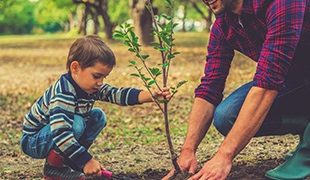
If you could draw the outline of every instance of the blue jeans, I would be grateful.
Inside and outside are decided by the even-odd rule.
[[[308,122],[310,118],[310,82],[306,80],[300,80],[291,80],[286,82],[286,86],[279,93],[274,102],[261,127],[255,136],[279,135],[290,134],[299,134],[303,132],[305,123],[300,121],[300,124],[298,121],[306,117]],[[216,107],[214,115],[214,120],[213,124],[219,132],[225,136],[227,135],[234,124],[237,117],[245,99],[249,91],[253,86],[253,82],[249,82],[239,88],[231,94],[222,102]],[[283,118],[290,118],[297,122],[295,122],[288,125],[284,123]]]
[[[81,145],[89,149],[89,147],[99,134],[106,125],[106,118],[105,114],[102,110],[98,108],[94,108],[94,109],[90,111],[88,118],[87,116],[88,122],[82,117],[78,115],[74,115],[73,128],[73,132],[75,137]],[[53,136],[50,129],[50,125],[46,125],[37,133],[32,135],[24,134],[21,140],[21,148],[25,154],[29,155],[30,157],[35,158],[41,159],[46,158],[48,154],[51,149],[55,149],[57,151],[61,151],[57,147],[53,140]]]

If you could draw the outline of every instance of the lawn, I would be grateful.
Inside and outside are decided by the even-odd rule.
[[[69,47],[76,37],[61,35],[35,35],[30,36],[0,36],[0,165],[0,179],[42,179],[42,167],[44,160],[35,160],[26,156],[20,151],[19,144],[23,117],[33,103],[42,93],[48,87],[62,74],[66,72],[65,65]],[[106,112],[108,119],[108,125],[91,148],[91,153],[108,169],[117,174],[135,179],[160,179],[168,170],[171,166],[170,158],[165,138],[163,117],[155,104],[146,104],[133,107],[124,107],[100,102],[95,104]],[[170,104],[171,133],[175,147],[178,151],[183,143],[187,126],[187,121],[194,95],[194,89],[198,84],[203,73],[208,37],[208,33],[203,32],[199,33],[176,33],[176,50],[182,53],[173,61],[168,84],[172,86],[181,80],[189,81],[180,90]],[[289,135],[281,137],[268,137],[256,138],[237,156],[229,179],[264,179],[264,172],[282,162],[284,154],[293,149],[296,144],[297,137]],[[117,65],[106,80],[109,84],[120,87],[126,87],[131,86],[143,89],[142,83],[128,74],[135,72],[129,65],[128,61],[134,58],[120,42],[107,42],[114,51],[117,58]],[[238,53],[233,62],[224,93],[225,96],[244,83],[250,81],[255,71],[255,63]],[[201,144],[197,153],[201,165],[215,152],[223,138],[212,126],[210,131]],[[143,49],[151,55],[150,64],[156,64],[159,60],[159,54],[149,47]]]

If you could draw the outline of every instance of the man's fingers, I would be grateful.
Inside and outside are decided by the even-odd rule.
[[[191,165],[188,171],[190,174],[195,174],[196,168],[196,166],[195,165]]]
[[[198,173],[193,176],[188,179],[190,180],[197,180],[203,175],[202,171],[199,171]]]
[[[175,171],[173,168],[171,171],[170,169],[170,171],[167,175],[162,178],[162,180],[169,180],[169,178],[173,176]]]

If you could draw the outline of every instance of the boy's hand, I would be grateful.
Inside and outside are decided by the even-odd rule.
[[[102,169],[104,169],[102,165],[96,160],[92,158],[92,159],[88,161],[85,165],[83,169],[84,174],[89,175],[95,175],[99,176],[102,174],[100,174]]]
[[[170,92],[170,89],[166,87],[167,88],[162,88],[162,91],[157,91],[153,93],[154,98],[162,99],[166,98],[169,101],[171,99],[172,95]],[[141,91],[138,98],[140,103],[151,102],[155,101],[154,100],[152,96],[149,92],[145,91]]]
[[[172,95],[169,88],[167,87],[166,87],[161,90],[163,91],[159,91],[155,92],[154,93],[155,98],[160,98],[170,100],[172,96]]]

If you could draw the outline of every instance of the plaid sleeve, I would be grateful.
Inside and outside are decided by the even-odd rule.
[[[274,0],[268,7],[266,13],[267,34],[260,55],[258,62],[256,73],[254,77],[254,86],[256,86],[268,89],[280,90],[284,85],[285,76],[287,73],[292,62],[296,48],[300,38],[303,24],[306,6],[306,0]]]
[[[217,18],[212,28],[208,48],[208,53],[205,66],[204,75],[201,79],[201,83],[195,90],[195,97],[199,97],[204,99],[216,106],[220,103],[223,97],[222,93],[224,88],[227,76],[228,75],[232,59],[234,55],[234,50],[224,38],[224,34],[221,28],[222,28],[221,24],[224,23],[222,18]]]

